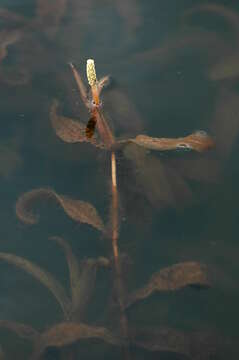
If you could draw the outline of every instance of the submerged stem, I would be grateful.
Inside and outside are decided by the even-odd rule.
[[[124,287],[122,279],[122,273],[121,264],[119,258],[118,242],[119,234],[119,222],[118,211],[119,207],[118,202],[117,176],[116,167],[116,160],[115,153],[113,150],[111,153],[111,167],[112,189],[112,244],[114,260],[115,269],[116,285],[117,297],[119,305],[120,313],[120,321],[121,333],[125,340],[129,340],[128,333],[128,321],[125,312],[125,308],[124,304],[125,300]],[[130,358],[129,348],[128,345],[124,345],[124,351],[125,359],[129,360]]]

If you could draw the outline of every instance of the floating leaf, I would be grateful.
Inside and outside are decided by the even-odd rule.
[[[197,262],[185,262],[176,264],[170,267],[165,268],[156,273],[154,273],[148,283],[143,287],[137,290],[130,295],[129,295],[126,307],[138,301],[146,298],[156,291],[170,291],[179,289],[183,288],[187,286],[195,286],[208,287],[209,283],[206,266],[201,264]]]
[[[21,338],[29,340],[34,341],[39,335],[38,331],[37,331],[30,326],[26,325],[22,323],[18,323],[13,321],[4,320],[0,320],[0,328],[4,328],[13,332],[17,334]]]
[[[30,360],[38,360],[48,347],[59,347],[65,346],[84,339],[99,339],[109,344],[121,346],[124,343],[121,339],[113,335],[110,331],[103,327],[98,327],[86,325],[87,324],[64,322],[66,323],[61,323],[51,328],[40,336],[39,342],[36,345],[34,352]]]
[[[58,137],[62,139],[64,141],[69,143],[88,142],[98,147],[103,147],[103,145],[94,138],[89,138],[86,136],[85,129],[86,125],[79,122],[63,116],[57,114],[57,110],[59,106],[58,100],[54,100],[50,110],[50,117],[52,125]]]
[[[127,140],[145,148],[152,150],[164,151],[182,149],[194,150],[198,152],[202,152],[211,148],[215,145],[213,141],[204,131],[198,131],[194,133],[185,137],[179,138],[153,138],[146,135],[140,135],[136,136],[136,138]]]
[[[39,216],[31,211],[36,201],[40,199],[54,199],[57,203],[61,205],[63,209],[70,218],[78,222],[85,223],[91,225],[97,229],[102,231],[104,230],[104,226],[102,221],[93,205],[83,201],[77,200],[72,199],[66,196],[57,194],[54,190],[46,188],[40,188],[28,192],[22,195],[18,200],[16,204],[16,213],[20,220],[28,224],[36,224],[39,220]]]
[[[60,283],[49,273],[45,270],[42,269],[37,265],[28,260],[18,256],[12,254],[0,252],[0,259],[1,259],[23,270],[34,277],[36,279],[40,281],[54,295],[61,307],[66,317],[68,317],[68,314],[71,307],[71,303],[66,294],[64,289]]]

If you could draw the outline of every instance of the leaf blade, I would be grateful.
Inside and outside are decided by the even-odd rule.
[[[189,262],[179,263],[163,269],[158,272],[154,273],[151,277],[149,281],[146,285],[130,294],[126,303],[126,307],[128,307],[134,303],[144,299],[148,297],[152,294],[157,291],[172,291],[181,289],[188,286],[195,286],[208,287],[210,284],[208,278],[206,266],[201,264],[197,262]]]
[[[39,219],[39,215],[33,213],[32,208],[35,203],[40,199],[52,199],[56,201],[62,208],[67,215],[74,221],[82,223],[86,223],[94,227],[100,231],[104,231],[104,227],[103,222],[94,206],[87,202],[76,200],[60,194],[57,194],[54,190],[47,188],[38,188],[25,193],[17,200],[16,207],[16,213],[19,219],[25,223],[30,225],[38,223]]]
[[[198,131],[185,137],[175,138],[155,138],[145,135],[139,135],[132,139],[128,139],[129,142],[132,142],[138,145],[151,150],[164,151],[176,150],[183,149],[193,150],[198,152],[202,152],[208,150],[214,146],[214,142],[211,137],[202,131]]]
[[[87,138],[85,130],[86,125],[74,120],[58,114],[57,112],[59,107],[59,102],[56,100],[54,100],[51,106],[50,111],[50,118],[52,126],[56,134],[59,138],[65,142],[70,143],[88,142],[97,147],[103,148],[103,145],[94,138]]]
[[[0,320],[0,328],[4,328],[15,333],[20,337],[31,341],[35,341],[35,340],[39,335],[38,331],[33,328],[30,326],[23,323],[20,323],[12,321],[4,320]]]
[[[60,305],[62,309],[64,314],[67,318],[71,307],[71,303],[66,294],[64,289],[60,283],[49,273],[41,268],[37,265],[30,261],[26,259],[12,254],[0,252],[0,259],[5,261],[10,264],[14,265],[18,268],[23,270],[32,276],[43,284],[54,296]]]
[[[75,323],[65,322],[56,325],[51,328],[47,331],[42,334],[38,342],[32,355],[31,360],[38,360],[48,347],[55,347],[59,348],[63,346],[69,345],[75,342],[80,340],[93,338],[98,339],[110,344],[120,346],[124,343],[121,339],[113,335],[110,331],[103,327],[90,326],[82,323]]]

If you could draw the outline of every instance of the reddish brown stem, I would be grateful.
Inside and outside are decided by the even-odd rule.
[[[122,274],[121,265],[119,257],[118,243],[119,233],[119,218],[118,211],[119,207],[118,200],[117,177],[116,168],[116,161],[115,152],[111,152],[111,166],[112,188],[112,244],[114,260],[115,268],[117,297],[119,305],[120,313],[120,323],[122,335],[127,342],[129,338],[128,329],[128,321],[125,313],[124,298],[125,300],[124,288],[122,278]],[[129,360],[130,358],[129,348],[126,344],[124,347],[124,353],[125,359]]]

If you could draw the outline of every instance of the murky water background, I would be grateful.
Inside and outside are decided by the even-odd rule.
[[[79,259],[107,255],[107,245],[99,232],[87,225],[74,223],[53,203],[42,204],[40,209],[41,221],[36,226],[25,226],[16,217],[15,204],[20,195],[29,190],[41,187],[51,187],[58,193],[92,203],[106,221],[110,204],[110,166],[108,157],[87,144],[67,144],[58,139],[49,121],[49,108],[54,98],[61,103],[60,113],[87,123],[88,115],[81,101],[68,62],[74,62],[85,80],[85,63],[87,58],[95,58],[98,76],[108,74],[112,75],[112,85],[104,91],[103,99],[106,116],[116,135],[123,138],[143,133],[155,137],[174,137],[185,136],[196,130],[204,130],[214,137],[217,146],[208,153],[198,154],[186,152],[162,153],[143,153],[137,170],[123,154],[118,155],[119,188],[121,199],[121,225],[119,245],[122,252],[130,258],[124,277],[129,289],[134,289],[143,285],[156,270],[184,261],[198,261],[208,265],[213,285],[208,289],[186,289],[175,292],[158,293],[130,308],[127,313],[130,323],[136,326],[162,326],[184,331],[213,332],[234,343],[238,336],[239,264],[238,228],[239,170],[238,164],[239,98],[238,88],[239,62],[239,7],[236,1],[210,1],[207,8],[190,13],[190,9],[205,5],[205,1],[156,1],[144,2],[139,0],[109,1],[55,0],[56,8],[51,10],[48,1],[5,0],[1,2],[0,21],[0,107],[1,125],[0,148],[0,251],[16,254],[32,261],[49,271],[69,289],[68,271],[63,252],[48,237],[56,234],[66,239]],[[0,319],[28,324],[41,331],[61,321],[62,313],[54,298],[40,283],[15,267],[0,261]],[[89,324],[103,324],[111,285],[111,276],[102,270],[98,273],[93,304],[87,314]],[[27,359],[31,351],[30,343],[1,328],[0,343],[7,359]],[[79,355],[86,359],[114,359],[121,357],[116,348],[96,342],[83,341],[77,345]],[[235,344],[223,353],[217,352],[209,359],[223,359],[239,353]],[[135,350],[135,359],[159,359],[159,353]],[[184,359],[183,355],[160,353],[162,359]],[[46,354],[45,359],[60,359],[58,352],[53,349]]]

